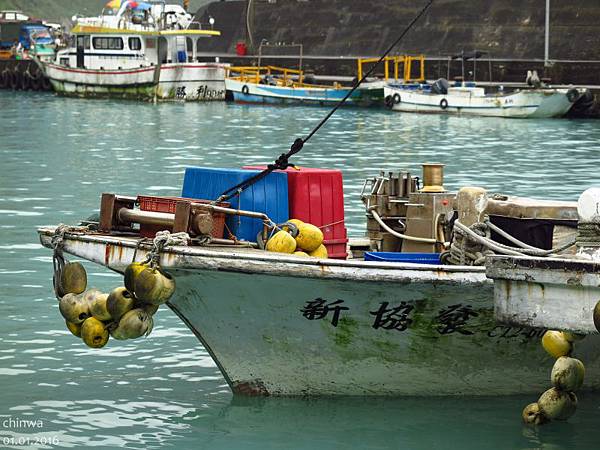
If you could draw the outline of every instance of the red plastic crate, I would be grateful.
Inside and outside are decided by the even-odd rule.
[[[288,168],[286,171],[288,178],[289,216],[317,226],[324,232],[324,242],[330,258],[341,259],[347,259],[347,232],[345,224],[342,171],[338,170],[311,168]],[[244,169],[260,170],[266,168],[265,166],[245,166]]]
[[[211,201],[176,197],[146,196],[138,196],[137,199],[141,210],[146,211],[169,213],[174,214],[176,209],[177,202],[184,200],[206,204],[211,203]],[[213,228],[210,236],[216,238],[223,238],[226,214],[219,212],[213,212]],[[165,230],[165,226],[148,225],[140,224],[140,234],[145,237],[154,238],[158,231]],[[216,206],[229,207],[229,203],[220,202]],[[169,232],[173,230],[167,228]]]

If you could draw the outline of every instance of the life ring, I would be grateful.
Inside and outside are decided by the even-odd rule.
[[[10,76],[10,82],[9,84],[12,90],[19,90],[21,84],[20,81],[20,73],[17,71],[11,71],[13,72],[9,72]]]
[[[393,100],[394,104],[399,104],[401,102],[401,98],[400,94],[396,93],[393,96]]]
[[[445,98],[440,101],[440,106],[442,110],[446,110],[448,107],[448,102]]]
[[[578,90],[576,88],[572,88],[567,91],[566,95],[569,102],[573,103],[578,99],[580,95]]]
[[[393,97],[390,95],[389,95],[384,98],[384,103],[387,108],[392,109],[394,104]]]
[[[249,87],[246,85],[244,85],[241,90],[244,95],[248,95],[249,91]]]

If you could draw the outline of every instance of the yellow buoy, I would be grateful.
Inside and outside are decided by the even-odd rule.
[[[305,224],[298,225],[298,234],[295,238],[297,243],[297,246],[301,248],[305,251],[310,253],[315,250],[321,245],[323,244],[324,237],[322,231],[317,227],[311,224]]]
[[[172,296],[175,291],[175,280],[168,274],[154,268],[147,268],[139,273],[135,280],[134,287],[135,285],[134,294],[141,302],[157,305],[163,304]]]
[[[549,330],[545,332],[542,338],[542,345],[546,352],[555,358],[558,358],[562,356],[568,356],[572,351],[573,347],[572,343],[568,341],[563,333],[559,331]]]
[[[77,337],[81,337],[81,324],[77,324],[67,321],[66,320],[66,325],[69,330],[73,335]]]
[[[524,423],[532,425],[540,425],[548,422],[549,420],[541,411],[538,403],[531,403],[525,407],[522,413],[522,416]]]
[[[296,241],[287,231],[280,230],[271,237],[268,241],[266,245],[266,250],[270,252],[275,252],[291,254],[296,250]]]
[[[91,315],[101,321],[109,321],[113,319],[107,308],[107,303],[109,294],[100,293],[100,294],[94,296],[90,304],[90,311]]]
[[[158,310],[160,305],[155,305],[147,303],[144,303],[138,300],[139,301],[136,301],[133,309],[137,309],[135,308],[141,309],[145,311],[149,314],[153,316]]]
[[[135,297],[124,287],[118,287],[110,293],[107,299],[107,310],[114,321],[118,321],[121,317],[123,315],[134,307]]]
[[[328,253],[327,248],[322,243],[318,248],[311,252],[309,252],[309,256],[317,258],[321,258],[324,259],[328,258]]]
[[[593,313],[593,320],[597,331],[600,332],[600,300],[595,306]]]
[[[124,274],[124,285],[130,292],[134,292],[134,281],[137,276],[145,269],[150,266],[139,262],[133,262],[126,267]]]
[[[109,334],[104,323],[92,316],[84,321],[81,330],[81,336],[86,345],[92,348],[101,348],[105,346],[109,338]]]
[[[149,335],[153,328],[153,320],[151,315],[142,309],[136,308],[124,314],[119,321],[116,327],[111,332],[112,337],[119,340],[133,339],[138,338],[144,335]]]
[[[90,316],[89,303],[83,299],[82,294],[76,295],[78,294],[67,294],[60,299],[59,304],[59,309],[62,316],[68,321],[75,324],[80,324]]]
[[[577,396],[572,392],[561,391],[555,388],[551,388],[542,394],[538,401],[540,411],[547,417],[552,420],[566,420],[575,413],[577,406]]]
[[[556,360],[551,373],[551,381],[554,387],[560,390],[567,391],[576,391],[583,385],[585,374],[585,368],[582,362],[578,359],[567,357],[561,357]]]
[[[65,264],[61,274],[61,280],[62,293],[58,293],[61,297],[69,293],[78,294],[84,292],[87,286],[87,275],[85,269],[81,263],[77,262],[72,262]]]
[[[306,258],[310,257],[309,254],[306,253],[302,251],[295,251],[293,254],[293,255],[301,257],[306,257]]]

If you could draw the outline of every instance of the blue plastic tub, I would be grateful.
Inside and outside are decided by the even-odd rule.
[[[403,263],[429,264],[434,265],[441,264],[440,259],[440,253],[412,253],[390,252],[365,252],[364,257],[365,261],[392,262]]]
[[[289,217],[288,194],[288,181],[286,172],[274,172],[244,191],[240,196],[236,196],[229,200],[232,208],[258,212],[267,214],[274,222],[279,223],[285,222]],[[185,174],[182,193],[182,197],[210,200],[216,200],[224,191],[253,176],[260,171],[251,170],[191,167],[186,169]],[[239,239],[250,241],[256,241],[256,236],[262,229],[262,220],[235,216],[228,216],[226,224],[230,231]],[[226,229],[225,238],[229,234]]]

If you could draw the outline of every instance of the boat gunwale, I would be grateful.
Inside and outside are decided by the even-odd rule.
[[[375,261],[305,258],[282,254],[262,252],[247,248],[231,250],[224,246],[212,247],[198,247],[174,246],[162,250],[165,255],[184,258],[171,265],[174,270],[207,269],[251,273],[270,273],[283,276],[290,275],[305,277],[336,278],[375,281],[408,282],[411,278],[416,281],[484,283],[491,282],[485,275],[485,266],[475,266],[430,265],[410,263],[384,263]],[[134,249],[139,249],[140,255],[144,254],[150,249],[151,243],[139,245],[141,238],[131,236],[112,236],[105,234],[68,233],[64,235],[69,240],[109,246],[118,246]],[[197,267],[184,259],[192,257],[216,260],[224,260],[223,267]],[[56,227],[39,227],[38,231],[42,245],[51,249],[50,241]],[[112,268],[106,259],[104,265]],[[462,280],[459,275],[465,275]],[[301,269],[297,273],[294,269]]]

